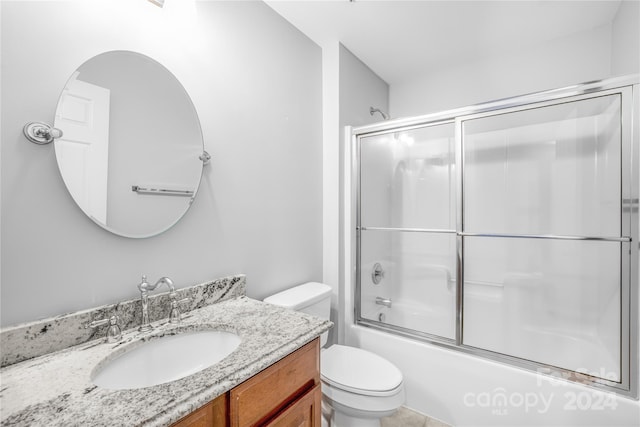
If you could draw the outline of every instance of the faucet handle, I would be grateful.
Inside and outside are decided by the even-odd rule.
[[[142,275],[142,282],[137,285],[138,289],[142,292],[148,290],[149,283],[147,281],[147,277],[146,275]]]
[[[84,325],[85,330],[86,329],[90,328],[93,329],[104,325],[108,323],[109,321],[109,319],[103,318],[105,319],[95,320],[93,321]]]
[[[118,324],[119,317],[115,315],[110,316],[112,317],[93,321],[85,325],[85,329],[88,328],[96,328],[105,325],[109,323],[109,327],[106,334],[107,342],[112,343],[116,342],[120,340],[122,335],[121,330]]]
[[[110,325],[107,331],[106,338],[107,336],[107,342],[110,343],[116,342],[120,340],[122,336],[122,332],[120,326],[118,325],[119,317],[113,314],[109,319]]]
[[[175,297],[171,299],[171,309],[169,319],[170,317],[169,323],[176,324],[181,322],[182,316],[181,309],[180,311],[179,305],[190,301],[192,299],[188,297],[178,300]]]

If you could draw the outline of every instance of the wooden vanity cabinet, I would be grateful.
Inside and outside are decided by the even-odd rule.
[[[227,411],[228,403],[228,393],[225,393],[211,402],[191,413],[172,425],[172,427],[209,427],[213,426],[220,427],[228,427]]]
[[[265,425],[271,427],[321,427],[321,385],[318,384],[281,412],[274,418]]]
[[[285,427],[299,426],[320,427],[321,411],[320,369],[319,362],[319,338],[295,351],[218,398],[173,424],[173,427],[250,427],[254,426]]]
[[[231,427],[240,427],[262,425],[269,425],[270,420],[276,419],[280,413],[309,394],[315,386],[320,384],[319,371],[319,346],[318,339],[299,349],[263,371],[239,385],[230,391],[229,413]]]

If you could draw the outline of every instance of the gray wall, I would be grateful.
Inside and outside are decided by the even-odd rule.
[[[322,137],[321,49],[261,2],[168,2],[163,10],[146,1],[78,2],[1,2],[2,109],[1,122],[1,322],[3,326],[134,297],[142,273],[152,280],[167,274],[181,287],[230,274],[246,273],[248,295],[259,298],[301,281],[322,280]],[[160,236],[146,239],[129,239],[113,235],[96,226],[74,203],[59,176],[53,146],[35,146],[22,137],[22,126],[29,121],[52,122],[59,93],[72,72],[84,61],[101,52],[118,49],[137,51],[156,59],[176,75],[190,95],[200,116],[206,149],[213,157],[192,207],[178,224]]]
[[[340,44],[339,49],[339,80],[340,124],[341,128],[346,125],[361,126],[382,121],[382,116],[377,113],[370,115],[370,107],[379,108],[388,114],[389,100],[389,85],[376,74],[371,69],[349,50]]]
[[[613,75],[623,75],[627,74],[640,73],[640,1],[624,0],[621,3],[612,25],[612,37],[611,70]]]
[[[345,126],[361,126],[382,121],[382,116],[378,113],[370,115],[370,107],[378,108],[387,113],[389,112],[389,85],[376,74],[365,64],[350,51],[340,44],[339,49],[339,101],[340,155],[339,164],[344,165],[344,158],[345,148],[351,141],[345,141],[345,136],[343,130]],[[339,280],[338,288],[333,290],[337,297],[338,305],[334,307],[339,313],[332,318],[337,318],[339,325],[344,325],[344,310],[338,310],[345,305],[345,291],[346,287],[344,281],[345,258],[344,247],[339,245]],[[344,218],[344,185],[340,185],[339,208],[340,218]],[[344,221],[340,221],[339,228],[340,243],[344,241]],[[340,168],[340,182],[345,183],[344,175],[345,171]],[[343,342],[343,337],[339,337],[339,341]]]

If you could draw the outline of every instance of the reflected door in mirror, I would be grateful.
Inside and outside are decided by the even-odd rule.
[[[65,181],[71,195],[81,208],[94,220],[106,224],[107,220],[107,183],[109,132],[109,112],[110,90],[78,80],[74,76],[67,84],[61,97],[56,116],[56,126],[64,126],[64,136],[56,141],[56,156],[61,169],[65,170]]]

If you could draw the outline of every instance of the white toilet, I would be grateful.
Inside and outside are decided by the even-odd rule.
[[[329,422],[332,427],[380,427],[380,418],[393,414],[404,403],[405,395],[402,373],[398,368],[384,358],[363,349],[335,344],[321,351],[321,376],[323,400],[323,415]],[[307,313],[325,319],[329,319],[330,309],[331,288],[325,284],[314,282],[308,282],[281,292],[266,298],[265,302]],[[321,346],[325,347],[328,333],[321,335]]]

